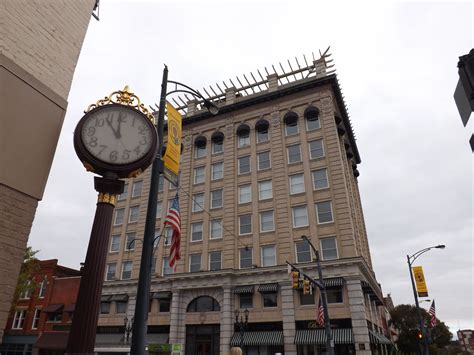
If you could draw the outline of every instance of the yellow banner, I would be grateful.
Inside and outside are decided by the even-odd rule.
[[[414,279],[415,279],[417,292],[419,297],[428,297],[428,292],[424,276],[422,267],[420,266],[415,266],[413,267],[412,267]]]
[[[166,151],[163,158],[165,166],[165,172],[164,174],[166,178],[176,185],[178,184],[179,165],[181,150],[182,128],[182,118],[178,111],[169,103],[167,101],[166,106],[168,117],[168,135]]]

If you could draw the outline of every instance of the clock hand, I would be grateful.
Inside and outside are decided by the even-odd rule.
[[[117,131],[113,128],[112,123],[112,119],[109,114],[105,119],[105,121],[107,124],[111,129],[113,133],[116,138],[119,138],[118,135]]]
[[[117,131],[117,135],[116,137],[120,139],[121,137],[121,123],[126,120],[123,118],[124,114],[123,113],[119,113],[118,122]]]

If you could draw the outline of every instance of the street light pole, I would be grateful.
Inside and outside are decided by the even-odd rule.
[[[240,336],[240,348],[242,351],[242,353],[244,353],[243,346],[243,341],[245,329],[247,327],[248,323],[248,319],[249,313],[248,309],[245,309],[244,314],[244,319],[241,315],[240,318],[240,322],[239,320],[239,316],[240,312],[236,308],[235,313],[235,326],[239,328]]]
[[[440,249],[444,249],[446,245],[439,245],[431,247],[425,248],[418,251],[412,255],[407,255],[407,260],[411,281],[417,312],[420,329],[423,336],[423,343],[420,342],[420,350],[422,355],[429,355],[429,347],[428,342],[427,335],[425,330],[424,321],[422,317],[417,293],[412,269],[413,262],[421,255],[426,252],[434,248]]]
[[[309,244],[315,254],[318,272],[319,282],[324,287],[320,289],[323,306],[325,321],[326,342],[326,346],[330,355],[334,355],[335,353],[334,347],[334,343],[330,326],[330,321],[328,312],[327,299],[327,294],[326,287],[324,283],[320,262],[319,253],[313,245],[307,236],[303,235],[302,238],[304,240]]]

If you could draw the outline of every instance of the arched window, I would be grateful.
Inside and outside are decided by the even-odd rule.
[[[200,136],[195,139],[195,158],[200,158],[205,157],[206,153],[206,145],[207,141],[205,137],[204,136]]]
[[[319,109],[313,106],[310,106],[305,110],[304,115],[306,123],[306,127],[307,131],[318,129],[321,127],[319,116]]]
[[[209,296],[201,296],[196,298],[190,302],[187,308],[187,312],[201,312],[216,311],[220,311],[220,307],[218,302],[213,298]]]
[[[238,148],[248,146],[250,145],[250,128],[248,125],[244,124],[241,124],[237,130],[238,142]]]
[[[298,129],[298,117],[296,113],[292,112],[288,112],[285,116],[284,119],[286,136],[288,136],[298,134],[299,130]]]
[[[212,154],[216,154],[223,153],[223,148],[224,134],[221,132],[215,132],[212,136],[211,140],[212,142]]]
[[[261,143],[265,142],[269,140],[269,125],[268,121],[262,119],[257,122],[255,127],[256,129],[256,137],[257,143]]]

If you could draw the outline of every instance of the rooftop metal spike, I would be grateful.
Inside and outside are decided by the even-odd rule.
[[[262,80],[262,81],[266,81],[265,80],[259,70],[257,68],[257,71],[259,75]]]
[[[246,77],[246,76],[247,75],[243,74],[244,77],[249,86],[253,93],[255,93],[255,91],[253,87],[250,83]]]
[[[232,82],[232,79],[229,79],[230,82],[234,88],[238,89],[236,85]]]
[[[286,73],[280,61],[279,63],[281,68],[284,74],[286,79],[288,82],[289,84],[290,82],[287,75],[286,74]]]
[[[209,98],[211,96],[204,87],[203,89],[204,91]]]
[[[183,104],[183,105],[187,106],[187,102],[184,101],[181,96],[178,97],[179,99]]]
[[[223,84],[227,90],[229,88],[225,82],[224,80],[223,83]]]
[[[303,53],[303,57],[305,61],[307,67],[309,67],[309,65],[304,54]]]
[[[215,96],[219,96],[218,95],[214,90],[211,85],[209,86],[211,90],[214,94]]]
[[[188,99],[190,98],[186,95],[188,94],[184,94],[184,95],[189,103],[189,101],[192,101],[192,99]],[[194,100],[194,97],[193,98]]]
[[[295,80],[297,80],[297,78],[291,65],[291,63],[289,59],[288,58],[288,62],[291,72],[293,72],[293,77],[294,75]]]
[[[237,75],[236,78],[238,82],[239,82],[241,90],[243,88],[243,84],[241,83],[239,78],[238,77]],[[246,90],[245,91],[246,93]]]
[[[218,83],[216,83],[216,85],[222,94],[226,94],[225,93],[220,87]]]
[[[178,108],[180,105],[175,99],[176,98],[172,98],[172,99]]]
[[[265,70],[268,77],[270,75],[266,67],[265,66]]]
[[[314,52],[312,52],[313,61],[315,61],[316,60],[314,54]]]

